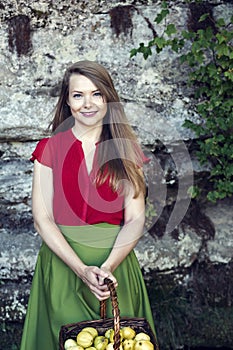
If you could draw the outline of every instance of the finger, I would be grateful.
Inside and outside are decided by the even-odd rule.
[[[106,287],[107,286],[105,282],[105,279],[106,277],[99,276],[98,279],[100,287],[101,286],[105,286]]]
[[[104,292],[96,291],[95,293],[98,299],[100,300],[104,300],[109,298],[110,296],[110,292],[108,291]]]

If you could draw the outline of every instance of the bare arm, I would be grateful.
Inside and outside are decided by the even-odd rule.
[[[118,235],[114,245],[110,254],[106,260],[101,266],[105,271],[109,271],[113,272],[131,251],[136,245],[143,233],[144,224],[145,220],[145,203],[143,194],[141,194],[135,199],[131,197],[126,199],[125,214],[125,223]]]
[[[103,284],[102,280],[106,277],[114,278],[96,266],[88,266],[83,263],[66,240],[54,221],[52,208],[53,194],[53,178],[52,169],[39,163],[39,162],[35,160],[32,193],[32,209],[35,227],[37,231],[48,246],[65,264],[69,266],[72,271],[86,283],[96,297],[100,300],[105,299],[109,296],[109,292]]]

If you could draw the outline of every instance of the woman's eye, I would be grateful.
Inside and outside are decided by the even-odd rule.
[[[96,97],[102,97],[102,96],[101,92],[98,91],[94,93],[93,96]]]
[[[78,99],[79,99],[83,96],[81,94],[77,93],[76,92],[73,96],[73,98]]]

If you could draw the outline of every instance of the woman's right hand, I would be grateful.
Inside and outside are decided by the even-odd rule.
[[[113,275],[109,276],[109,273],[103,270],[96,266],[85,266],[82,270],[82,274],[79,274],[79,276],[82,280],[89,288],[94,295],[95,295],[97,299],[101,301],[102,300],[108,299],[110,296],[110,292],[107,286],[104,282],[105,277],[106,278],[111,278],[112,280],[112,276]]]

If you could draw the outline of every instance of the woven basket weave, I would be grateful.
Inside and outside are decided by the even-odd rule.
[[[117,294],[113,282],[109,279],[105,279],[105,283],[106,283],[110,291],[110,295],[111,299],[112,307],[113,318],[106,318],[106,305],[105,301],[100,302],[100,313],[101,319],[98,320],[86,321],[65,325],[61,327],[59,335],[59,350],[64,350],[64,344],[66,340],[70,338],[76,340],[77,335],[83,328],[88,327],[93,327],[97,329],[99,335],[103,335],[110,328],[114,328],[114,350],[119,350],[120,346],[120,328],[128,326],[134,329],[138,333],[143,332],[149,335],[152,342],[154,346],[154,350],[160,350],[155,336],[148,322],[145,318],[140,318],[120,317],[120,313],[118,305]]]

